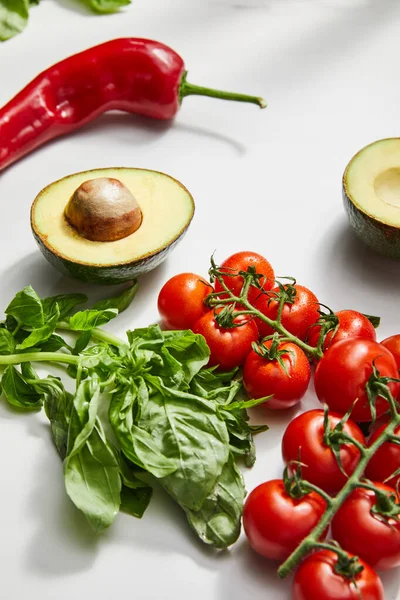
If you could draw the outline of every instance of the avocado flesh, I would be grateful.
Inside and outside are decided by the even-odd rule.
[[[111,168],[83,172],[71,175],[53,183],[40,192],[33,203],[31,211],[31,225],[34,236],[45,257],[57,268],[66,274],[88,281],[110,283],[127,280],[151,269],[161,263],[183,235],[190,223],[194,213],[194,201],[187,189],[176,180],[165,174],[151,170],[128,168]],[[141,226],[132,234],[124,238],[110,242],[91,241],[79,235],[75,229],[69,224],[64,215],[64,209],[75,190],[85,181],[99,177],[106,177],[118,179],[130,190],[139,203],[143,217]]]
[[[390,138],[375,142],[362,149],[348,164],[343,177],[343,200],[349,218],[350,224],[358,236],[369,246],[379,253],[395,258],[400,258],[400,138]]]

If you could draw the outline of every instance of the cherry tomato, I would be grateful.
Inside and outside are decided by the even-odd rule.
[[[213,291],[213,287],[201,277],[193,273],[182,273],[174,276],[165,283],[160,292],[158,298],[158,311],[165,325],[169,329],[190,329],[199,318],[210,309],[203,304],[206,296]]]
[[[220,270],[234,274],[240,271],[247,271],[249,267],[254,267],[257,273],[264,275],[259,280],[259,284],[264,290],[269,290],[274,286],[275,280],[274,270],[271,265],[264,257],[257,253],[246,251],[242,251],[232,255],[223,262],[220,266]],[[225,275],[223,280],[228,289],[238,296],[240,293],[244,282],[243,277],[239,275],[233,276]],[[260,292],[257,287],[251,286],[248,297],[249,300],[252,304]],[[215,282],[215,292],[223,292],[223,287],[217,279]],[[225,296],[222,293],[221,297]]]
[[[339,341],[331,346],[317,365],[314,378],[315,390],[318,398],[322,403],[326,403],[330,409],[345,414],[357,399],[352,412],[352,420],[359,422],[370,421],[372,417],[365,386],[373,372],[373,363],[382,377],[398,377],[397,365],[391,353],[383,346],[374,341],[356,338]],[[378,396],[375,404],[377,418],[388,409],[388,402],[383,398]],[[395,399],[399,391],[399,383],[391,381],[388,386]]]
[[[304,341],[306,338],[309,328],[316,322],[319,317],[319,307],[318,300],[314,293],[305,287],[297,284],[295,284],[296,293],[293,304],[287,303],[283,307],[281,323],[290,333]],[[263,314],[272,320],[277,318],[279,304],[275,298],[275,292],[279,292],[279,288],[277,287],[272,290],[271,294],[259,294],[255,302],[255,307]],[[275,332],[270,326],[260,319],[255,319],[262,338],[271,335]]]
[[[395,359],[397,366],[398,370],[400,370],[400,334],[396,334],[387,338],[380,342],[380,344],[387,348],[392,354]]]
[[[361,338],[376,341],[376,332],[374,327],[370,321],[363,314],[353,310],[343,310],[335,313],[339,321],[339,325],[336,333],[329,331],[325,338],[323,349],[324,353],[332,344],[344,339],[355,338]],[[310,329],[308,339],[308,343],[312,346],[316,347],[318,342],[321,326],[315,326]]]
[[[374,481],[385,482],[390,486],[396,488],[397,484],[400,480],[400,474],[394,477],[390,477],[400,468],[400,445],[390,442],[385,442],[374,454],[367,465],[365,473],[368,478]],[[387,426],[387,422],[378,428],[369,439],[368,446],[371,446],[382,433]],[[395,435],[400,436],[400,425],[395,430]]]
[[[341,472],[333,450],[324,442],[324,411],[320,409],[315,409],[303,413],[299,415],[288,424],[282,439],[282,453],[285,463],[298,460],[300,450],[300,460],[303,465],[302,470],[302,475],[304,479],[316,485],[328,493],[333,494],[337,493],[347,481],[346,476]],[[340,445],[340,456],[343,469],[349,476],[353,473],[360,459],[360,452],[352,443]],[[366,444],[364,436],[358,426],[349,419],[342,428],[344,432],[362,444]],[[342,417],[339,413],[329,412],[330,426],[333,430]]]
[[[384,519],[378,515],[374,514],[373,510],[376,504],[376,496],[373,490],[362,488],[357,488],[346,499],[332,520],[332,537],[340,544],[342,548],[360,557],[375,569],[382,570],[390,569],[400,565],[400,523],[397,519],[391,518]],[[399,503],[396,492],[393,488],[381,483],[375,483],[376,487],[385,492],[394,496],[397,504]]]
[[[360,559],[359,561],[364,568],[360,573],[355,576],[355,583],[349,578],[335,571],[338,560],[337,553],[325,550],[321,550],[312,554],[303,561],[295,574],[292,589],[292,600],[384,600],[384,591],[382,583],[376,572],[366,563]]]
[[[226,329],[219,326],[217,322],[213,311],[207,311],[194,325],[192,329],[194,333],[203,335],[210,349],[210,358],[207,366],[212,366],[219,365],[220,370],[229,370],[242,365],[245,361],[247,356],[251,350],[252,343],[258,339],[258,332],[257,327],[254,322],[244,315],[240,315],[234,318],[234,324],[239,326]]]
[[[256,552],[269,559],[281,561],[285,560],[298,545],[313,529],[317,524],[326,508],[326,502],[321,496],[313,492],[296,499],[286,492],[283,480],[271,480],[256,487],[248,496],[244,506],[243,517],[243,526],[250,545]]]
[[[272,360],[261,356],[253,350],[249,353],[244,366],[243,377],[244,386],[250,398],[260,398],[273,395],[266,403],[267,407],[273,409],[286,409],[298,403],[305,394],[309,384],[311,373],[309,362],[304,352],[295,344],[288,342],[283,342],[278,345],[277,351],[280,355],[280,359],[285,366],[286,372],[276,357]],[[271,340],[264,342],[263,346],[270,349],[272,344]]]

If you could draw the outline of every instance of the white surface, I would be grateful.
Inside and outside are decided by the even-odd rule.
[[[29,207],[37,192],[49,182],[75,171],[113,165],[147,167],[164,171],[181,180],[194,195],[198,211],[186,238],[162,267],[142,279],[140,291],[131,308],[111,326],[116,333],[157,320],[156,299],[160,287],[169,276],[183,270],[207,273],[209,255],[216,249],[219,261],[238,249],[253,249],[267,255],[279,275],[292,275],[315,291],[321,300],[336,309],[351,307],[383,317],[380,337],[399,331],[400,264],[376,257],[352,237],[341,204],[341,176],[346,163],[359,148],[373,140],[398,134],[400,90],[398,59],[400,32],[400,2],[393,0],[137,0],[120,15],[102,17],[92,16],[69,0],[53,0],[34,8],[28,28],[22,35],[0,46],[0,105],[5,102],[43,68],[72,53],[117,36],[152,37],[173,46],[185,59],[192,82],[266,96],[269,109],[188,97],[172,127],[119,115],[105,117],[81,132],[48,145],[0,175],[1,307],[24,285],[31,284],[43,295],[86,288],[53,271],[38,252],[29,230]],[[279,600],[290,598],[289,582],[277,582],[274,567],[250,553],[243,537],[230,551],[218,556],[195,541],[180,511],[165,497],[158,494],[142,521],[120,515],[109,532],[95,540],[64,494],[60,465],[43,419],[36,415],[16,415],[0,404],[0,526],[1,600],[56,600],[85,599],[108,600],[122,596],[140,599]],[[270,431],[257,438],[258,462],[252,471],[245,474],[248,490],[262,481],[281,474],[280,439],[289,415],[267,415]],[[397,569],[383,576],[387,600],[400,598]],[[302,408],[318,405],[311,391]]]

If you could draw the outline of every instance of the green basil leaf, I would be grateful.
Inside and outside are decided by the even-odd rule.
[[[14,353],[16,345],[15,340],[11,333],[6,329],[0,329],[0,355],[6,355]]]
[[[176,461],[170,459],[162,453],[158,444],[154,441],[152,433],[147,431],[135,425],[134,421],[134,417],[137,411],[137,397],[139,393],[143,395],[147,395],[147,387],[142,379],[139,384],[139,390],[133,383],[130,387],[122,388],[113,394],[111,400],[109,410],[109,419],[116,437],[125,456],[132,462],[145,469],[157,478],[161,478],[175,471],[177,467]]]
[[[45,322],[43,307],[41,300],[31,286],[27,286],[15,296],[8,306],[5,311],[6,315],[10,315],[25,325],[35,328],[43,326]]]
[[[41,385],[44,392],[44,406],[45,412],[50,422],[53,441],[63,461],[67,453],[68,432],[70,415],[73,398],[72,394],[66,391],[63,385],[59,379],[51,376],[41,381]]]
[[[19,408],[33,410],[41,408],[42,404],[42,394],[39,394],[32,385],[28,384],[22,374],[13,366],[10,365],[5,368],[1,382],[4,394],[8,402],[12,405]]]
[[[149,486],[133,489],[123,485],[121,491],[121,500],[120,511],[121,511],[137,518],[142,518],[142,517],[150,502],[152,494],[152,488]]]
[[[87,331],[97,327],[99,327],[107,323],[112,319],[116,317],[118,313],[118,309],[110,309],[100,310],[88,309],[88,310],[77,312],[69,319],[69,325],[72,330],[79,331]]]
[[[121,481],[118,461],[112,447],[107,440],[101,422],[97,416],[100,394],[100,382],[96,376],[81,383],[73,400],[68,432],[68,440],[67,455],[64,461],[64,479],[67,493],[73,502],[84,514],[93,528],[97,531],[101,531],[112,524],[120,506]]]
[[[46,341],[52,334],[56,328],[59,318],[60,313],[57,305],[55,305],[55,311],[53,315],[48,319],[44,325],[35,329],[24,339],[22,343],[18,344],[17,349],[21,350],[35,346],[41,343]]]
[[[0,5],[0,40],[5,41],[22,32],[25,28],[28,22],[29,15],[28,10],[29,3],[28,0],[1,0]]]
[[[104,14],[108,14],[117,12],[119,8],[129,5],[131,2],[131,0],[84,0],[88,7],[94,12]]]
[[[71,349],[69,345],[60,335],[53,333],[48,339],[40,344],[41,351],[48,352],[55,352],[64,347],[68,349]]]
[[[84,351],[87,347],[91,340],[91,330],[86,330],[88,331],[83,331],[78,337],[76,341],[75,345],[73,349],[73,354],[77,355]]]
[[[177,463],[178,467],[172,474],[162,478],[160,482],[170,495],[183,506],[189,509],[198,510],[214,486],[229,455],[229,436],[225,422],[220,417],[215,404],[177,389],[165,388],[161,380],[154,377],[150,379],[153,388],[160,390],[149,397],[147,405],[142,406],[138,426],[144,429],[152,436],[154,443],[159,445],[160,452]]]
[[[69,316],[76,306],[83,303],[86,303],[88,300],[87,296],[83,294],[68,294],[58,295],[46,298],[43,301],[43,308],[46,318],[54,314],[57,305],[58,306],[59,312],[59,319],[64,320],[68,316]]]
[[[194,333],[188,330],[181,331],[164,334],[165,341],[164,346],[172,356],[176,360],[181,364],[188,384],[192,379],[209,360],[210,351],[203,336]]]
[[[189,523],[203,542],[222,549],[231,545],[239,538],[241,527],[241,519],[245,494],[245,489],[242,475],[235,463],[232,454],[225,465],[213,489],[203,503],[200,510],[196,511],[185,509]]]
[[[120,510],[137,518],[141,518],[143,515],[151,499],[152,493],[152,487],[138,478],[131,469],[122,454],[118,454],[118,459],[120,468],[120,472],[123,483],[121,494],[121,503]]]
[[[102,300],[94,304],[92,308],[100,311],[111,308],[112,309],[117,309],[119,314],[124,311],[129,307],[135,296],[138,289],[138,282],[135,280],[131,286],[125,290],[118,296]]]

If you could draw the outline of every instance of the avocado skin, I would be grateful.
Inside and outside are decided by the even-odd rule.
[[[357,208],[347,194],[344,184],[342,192],[344,205],[349,221],[350,225],[358,237],[367,245],[375,251],[380,254],[391,258],[400,259],[400,229],[381,222],[363,212]]]
[[[172,243],[153,254],[136,261],[129,263],[109,266],[82,264],[71,261],[52,252],[47,248],[41,239],[32,228],[32,233],[39,248],[43,255],[52,266],[65,275],[86,282],[105,285],[122,283],[133,279],[156,268],[167,258],[169,254],[182,239],[186,233],[190,223],[186,227]]]

